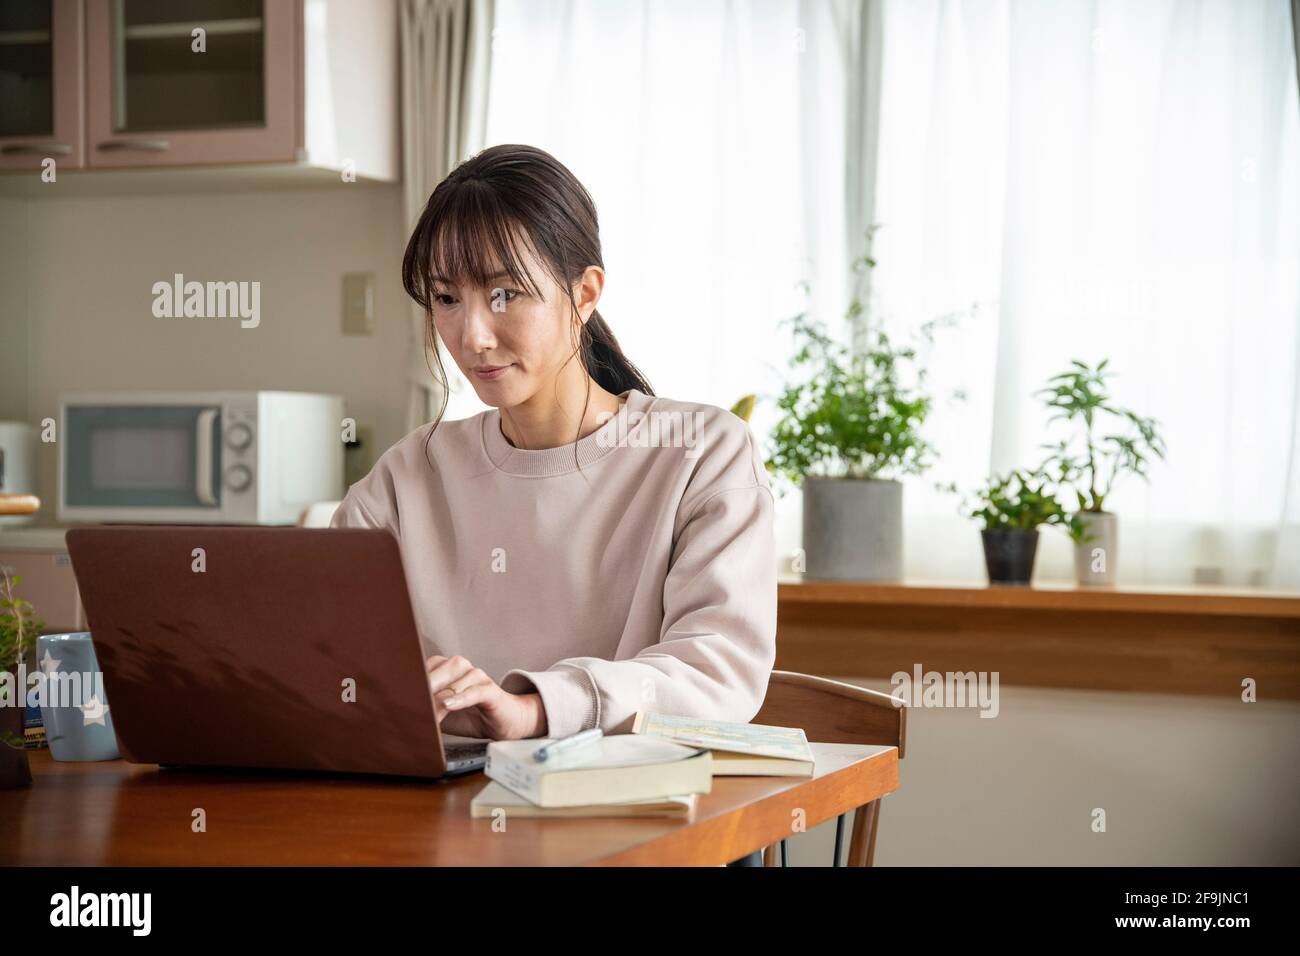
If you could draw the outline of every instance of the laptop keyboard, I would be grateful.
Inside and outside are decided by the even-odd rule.
[[[470,759],[483,756],[486,752],[488,741],[468,743],[448,743],[443,746],[447,761]]]

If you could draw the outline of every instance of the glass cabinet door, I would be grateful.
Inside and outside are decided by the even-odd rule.
[[[297,38],[300,4],[294,0],[97,0],[87,6],[88,161],[91,166],[127,166],[293,160],[296,142],[295,101],[300,74]]]
[[[81,0],[5,0],[0,3],[0,169],[40,169],[47,158],[55,160],[55,167],[80,167],[84,161],[81,102],[84,84],[82,51],[83,29]]]

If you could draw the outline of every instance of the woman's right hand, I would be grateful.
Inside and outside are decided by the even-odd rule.
[[[499,740],[537,737],[545,734],[547,726],[545,711],[540,695],[536,693],[516,694],[505,691],[482,670],[463,657],[432,656],[426,659],[426,667],[437,720],[442,731],[453,735]]]

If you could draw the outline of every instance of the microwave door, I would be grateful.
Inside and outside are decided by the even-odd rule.
[[[97,510],[129,520],[134,512],[149,521],[149,511],[213,512],[220,507],[221,409],[213,406],[139,405],[68,406],[65,430],[64,500],[68,509]]]

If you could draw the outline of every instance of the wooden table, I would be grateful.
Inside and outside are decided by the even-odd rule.
[[[802,807],[808,829],[898,788],[897,748],[813,743],[817,770],[813,778],[716,777],[691,821],[647,819],[506,820],[504,833],[493,829],[493,819],[471,819],[469,801],[488,782],[481,773],[435,782],[346,777],[308,777],[290,774],[169,770],[117,761],[85,763],[57,762],[44,750],[31,752],[32,787],[0,793],[0,865],[442,865],[465,866],[611,865],[704,866],[726,863],[791,836],[792,811]],[[206,833],[191,831],[196,807],[206,811]]]

